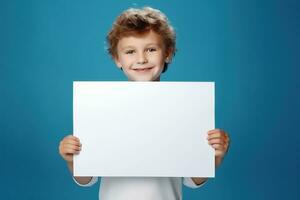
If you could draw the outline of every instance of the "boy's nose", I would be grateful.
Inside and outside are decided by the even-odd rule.
[[[144,64],[148,62],[148,61],[145,54],[144,53],[140,53],[138,56],[137,60],[137,64]]]

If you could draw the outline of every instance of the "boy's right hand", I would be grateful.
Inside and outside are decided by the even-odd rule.
[[[81,144],[79,139],[76,137],[72,135],[67,135],[69,136],[64,137],[62,141],[60,143],[59,148],[59,152],[63,159],[68,162],[73,162],[73,155],[76,154],[80,154],[78,153],[82,150],[81,149],[82,144]]]

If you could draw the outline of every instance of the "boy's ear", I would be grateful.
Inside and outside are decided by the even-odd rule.
[[[166,60],[168,60],[170,62],[172,60],[173,54],[172,56],[173,50],[174,49],[170,48],[166,51]]]
[[[114,61],[117,66],[117,67],[121,69],[122,67],[122,66],[118,58],[119,57],[114,57]]]
[[[172,56],[174,50],[172,49],[174,48],[169,48],[167,51],[167,57],[172,58],[173,54]]]

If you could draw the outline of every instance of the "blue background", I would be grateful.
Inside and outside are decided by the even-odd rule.
[[[300,153],[299,140],[299,85],[299,37],[300,33],[299,18],[299,5],[298,1],[260,0],[240,1],[236,0],[198,1],[113,1],[109,2],[69,0],[30,1],[2,0],[0,4],[0,137],[0,183],[1,199],[98,199],[98,186],[87,188],[78,187],[72,180],[65,164],[58,154],[58,142],[66,135],[72,133],[72,80],[127,80],[121,71],[117,69],[105,50],[105,37],[117,15],[129,7],[140,7],[147,5],[160,9],[167,14],[177,32],[178,52],[168,70],[161,79],[165,81],[216,81],[216,126],[226,130],[231,136],[232,141],[229,153],[222,166],[217,170],[215,179],[211,180],[203,187],[196,190],[184,187],[184,199],[300,199],[299,182]]]

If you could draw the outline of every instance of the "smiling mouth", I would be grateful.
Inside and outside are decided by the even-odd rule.
[[[154,67],[151,67],[147,68],[141,68],[133,69],[134,71],[141,72],[145,72],[149,71]]]

